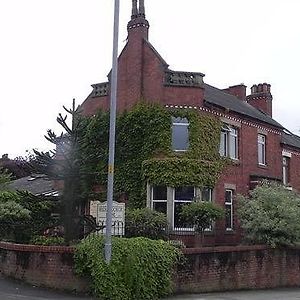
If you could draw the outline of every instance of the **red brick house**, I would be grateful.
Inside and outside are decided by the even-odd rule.
[[[224,244],[240,242],[240,233],[235,213],[235,197],[237,193],[245,194],[259,182],[264,179],[270,179],[282,182],[289,187],[300,191],[300,137],[291,134],[280,124],[272,118],[272,97],[270,84],[264,83],[252,86],[250,95],[246,95],[246,86],[242,84],[221,89],[212,86],[206,83],[202,73],[173,71],[148,40],[149,24],[145,17],[144,1],[140,0],[138,9],[137,2],[133,0],[132,17],[128,24],[128,40],[118,59],[118,99],[117,108],[119,112],[131,109],[141,98],[146,101],[158,103],[168,108],[188,108],[216,116],[221,119],[224,125],[220,134],[220,155],[229,157],[234,163],[225,170],[213,190],[204,190],[200,191],[193,187],[183,187],[178,189],[169,187],[154,187],[149,182],[147,203],[152,208],[165,211],[174,229],[179,226],[176,213],[178,207],[183,203],[189,202],[196,194],[200,194],[204,200],[214,201],[226,208],[227,214],[226,220],[217,224],[214,229],[214,234],[207,233],[206,243]],[[94,115],[98,109],[109,110],[109,89],[110,81],[92,85],[93,90],[81,106],[84,115]],[[173,123],[174,130],[178,129],[178,134],[184,135],[188,130],[188,123],[183,120],[178,120]],[[175,146],[175,150],[185,151],[188,144],[183,137]]]

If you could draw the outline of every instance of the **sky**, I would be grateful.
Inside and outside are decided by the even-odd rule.
[[[55,120],[58,113],[63,112],[62,105],[70,107],[74,97],[77,104],[81,104],[91,91],[91,84],[106,81],[106,77],[111,68],[112,54],[113,16],[114,0],[0,0],[0,155],[8,153],[10,158],[25,155],[34,148],[44,151],[54,147],[43,138],[48,129],[53,129],[58,133],[62,132]],[[300,0],[186,0],[145,0],[146,16],[150,24],[149,40],[173,70],[201,72],[205,74],[204,82],[221,88],[243,83],[249,88],[254,84],[266,82],[272,84],[273,104],[273,117],[289,130],[300,135],[300,98],[298,94],[300,62]],[[119,53],[125,45],[127,34],[126,26],[131,14],[131,0],[120,0],[120,18]]]

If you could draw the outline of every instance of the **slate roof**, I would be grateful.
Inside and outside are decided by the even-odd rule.
[[[255,108],[251,105],[246,102],[241,100],[236,97],[225,92],[219,89],[204,83],[203,85],[205,89],[204,98],[206,102],[216,106],[224,108],[242,115],[248,116],[249,117],[260,121],[276,127],[283,129],[284,127],[276,121],[266,114]]]
[[[293,147],[300,148],[300,137],[294,134],[290,133],[286,133],[284,132],[282,136],[282,144]]]
[[[14,191],[27,191],[35,195],[48,195],[57,196],[58,192],[54,189],[53,188],[52,181],[46,178],[45,175],[39,175],[41,174],[37,175],[34,175],[25,177],[15,180],[11,181],[8,185],[8,189]]]

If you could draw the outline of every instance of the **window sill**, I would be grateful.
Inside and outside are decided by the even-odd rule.
[[[235,165],[240,165],[240,163],[241,163],[239,159],[231,158],[230,157],[231,162]]]
[[[197,234],[195,230],[183,229],[177,230],[179,229],[175,229],[171,230],[167,233],[174,235],[195,235]],[[209,236],[214,235],[214,231],[212,230],[205,230],[204,232],[204,236]]]
[[[235,230],[233,229],[226,229],[225,231],[225,235],[234,235],[235,234]]]
[[[258,167],[261,168],[266,169],[269,167],[265,164],[262,164],[258,163]]]
[[[176,153],[184,153],[188,151],[187,149],[185,150],[178,150],[174,149],[172,150]]]

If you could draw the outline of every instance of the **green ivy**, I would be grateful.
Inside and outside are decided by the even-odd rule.
[[[90,277],[92,284],[92,289],[96,296],[104,300],[154,300],[168,295],[171,291],[171,276],[173,267],[181,256],[181,252],[170,244],[161,240],[152,240],[145,238],[112,238],[112,259],[109,265],[105,262],[103,253],[104,247],[104,238],[101,236],[91,235],[80,243],[76,248],[75,257],[75,264],[76,270],[79,275]]]
[[[143,168],[143,173],[145,181],[148,181],[155,185],[165,185],[174,187],[185,186],[210,187],[213,188],[225,163],[217,162],[213,162],[194,159],[180,158],[168,158],[166,159],[153,159],[144,161],[142,166]]]
[[[156,104],[139,103],[129,112],[125,112],[117,117],[116,130],[115,175],[115,199],[124,196],[129,200],[129,206],[135,208],[144,207],[146,203],[146,183],[174,186],[191,185],[200,187],[205,186],[213,187],[226,162],[220,157],[218,152],[221,126],[220,121],[216,118],[192,109],[168,109]],[[84,175],[84,183],[86,194],[92,198],[105,199],[105,190],[103,189],[96,195],[91,192],[95,186],[106,186],[107,174],[109,113],[99,112],[95,117],[91,117],[82,131],[81,145],[82,171]],[[177,153],[172,150],[172,116],[185,118],[189,119],[189,147],[188,151]]]

